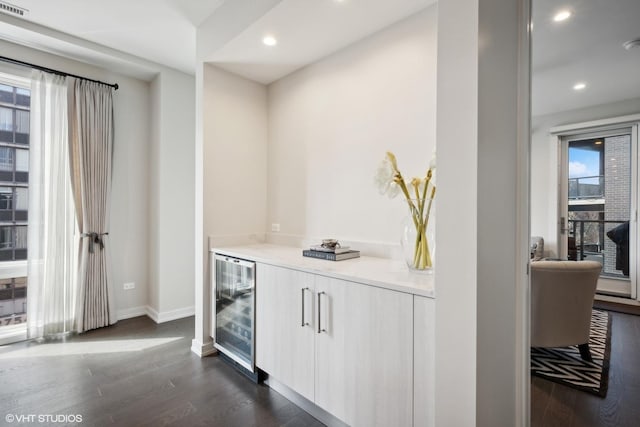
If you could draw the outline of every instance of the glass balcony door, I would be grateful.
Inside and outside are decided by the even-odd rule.
[[[596,260],[604,266],[596,289],[599,293],[636,298],[636,280],[637,226],[637,195],[638,189],[637,126],[625,128],[612,129],[563,137],[561,148],[561,174],[559,231],[560,257],[572,260]]]

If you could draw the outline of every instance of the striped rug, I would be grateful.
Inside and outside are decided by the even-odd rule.
[[[592,314],[590,338],[589,344],[593,361],[588,363],[581,358],[577,345],[561,348],[531,348],[531,374],[552,381],[595,394],[601,397],[605,397],[607,392],[610,350],[611,346],[611,320],[609,314],[604,311],[593,309]]]

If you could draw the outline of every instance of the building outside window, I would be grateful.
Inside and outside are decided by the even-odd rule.
[[[0,73],[0,327],[18,324],[26,322],[27,274],[27,233],[28,211],[30,100],[29,81],[22,81]]]

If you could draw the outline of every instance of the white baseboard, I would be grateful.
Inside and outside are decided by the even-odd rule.
[[[146,306],[145,311],[147,316],[152,319],[155,323],[160,323],[158,320],[159,316],[158,315],[158,311],[157,311],[153,308],[149,306]]]
[[[147,315],[147,306],[137,306],[139,307],[134,307],[123,309],[117,310],[117,320],[121,320]]]
[[[203,343],[199,340],[193,339],[192,344],[191,351],[200,357],[205,357],[217,353],[217,349],[213,345],[213,341],[208,341],[210,342]]]
[[[178,309],[160,312],[147,305],[145,314],[152,319],[155,323],[162,323],[183,318],[195,315],[195,306],[186,307]]]
[[[157,323],[162,323],[186,317],[193,316],[195,313],[195,306],[187,307],[168,311],[160,312],[149,306],[140,306],[117,310],[117,319],[122,320],[145,315],[149,317]]]

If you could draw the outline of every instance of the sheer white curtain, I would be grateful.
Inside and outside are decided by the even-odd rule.
[[[68,141],[68,115],[66,78],[34,70],[32,75],[31,102],[29,208],[28,251],[28,283],[29,291],[27,313],[28,337],[33,338],[74,331],[77,305],[77,258],[78,250],[75,214],[71,186]]]

